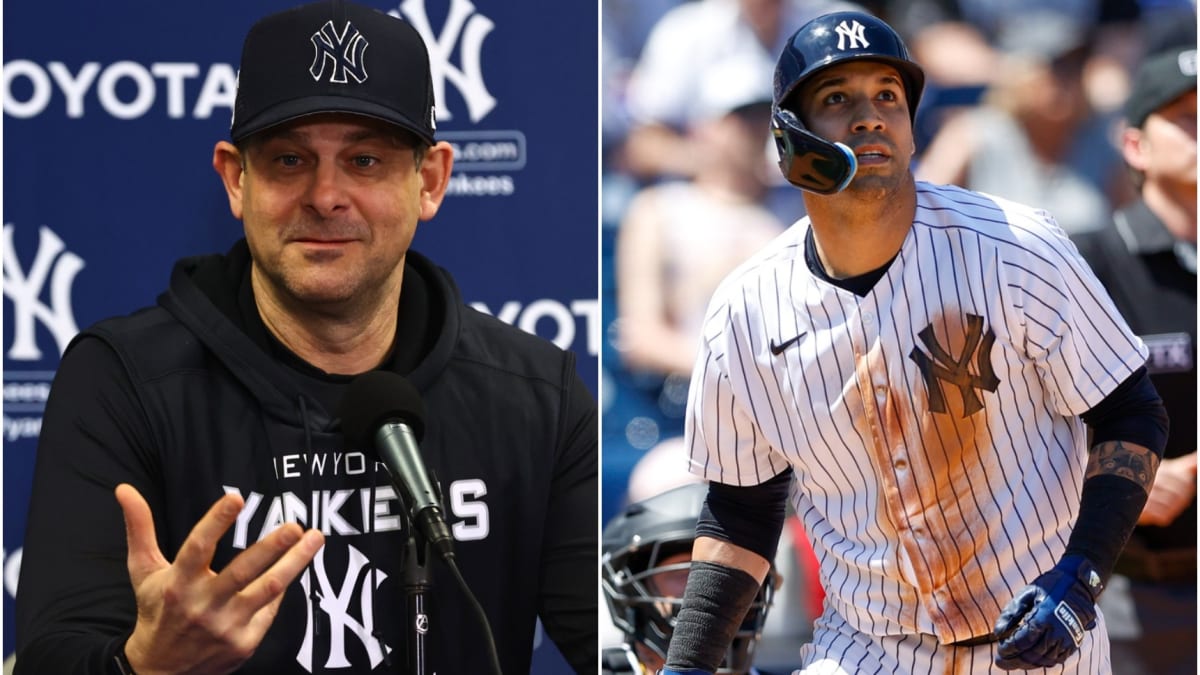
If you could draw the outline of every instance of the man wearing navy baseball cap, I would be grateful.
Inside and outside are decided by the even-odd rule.
[[[1077,244],[1131,327],[1149,347],[1148,372],[1169,413],[1171,432],[1145,508],[1116,566],[1114,581],[1099,603],[1109,619],[1112,672],[1127,675],[1197,673],[1196,645],[1197,443],[1196,302],[1197,151],[1196,136],[1196,48],[1194,32],[1188,44],[1149,54],[1136,76],[1125,108],[1126,126],[1122,136],[1122,151],[1141,197],[1116,212],[1107,228],[1075,238]]]
[[[325,1],[306,5],[265,18],[252,27],[244,43],[231,135],[235,144],[269,127],[317,113],[345,112],[389,122],[414,134],[426,144],[434,145],[435,120],[433,91],[428,52],[419,34],[410,24],[371,8],[350,3]]]
[[[17,605],[17,673],[120,673],[529,672],[537,617],[577,672],[594,672],[597,661],[597,596],[593,580],[597,566],[597,441],[595,400],[577,375],[572,354],[466,306],[450,274],[410,248],[418,223],[436,216],[454,165],[451,146],[437,140],[429,54],[417,30],[397,17],[341,0],[322,0],[263,18],[248,32],[243,51],[230,140],[217,142],[212,161],[245,234],[227,253],[181,259],[156,306],[90,326],[67,347],[47,404],[39,447]],[[416,456],[442,494],[416,514],[409,482],[390,479],[371,442],[343,429],[346,393],[357,375],[379,370],[409,381],[422,414]],[[453,537],[439,557],[407,549],[411,521],[423,523],[432,512]],[[456,578],[451,558],[486,616],[491,635]],[[428,576],[434,579],[416,604],[405,591]]]

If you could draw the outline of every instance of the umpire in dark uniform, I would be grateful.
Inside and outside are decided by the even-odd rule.
[[[1197,154],[1196,133],[1196,46],[1193,34],[1190,44],[1148,55],[1138,74],[1126,106],[1126,126],[1122,138],[1122,152],[1137,184],[1140,198],[1116,213],[1106,229],[1076,236],[1076,243],[1132,328],[1149,346],[1148,372],[1165,405],[1171,421],[1170,437],[1146,507],[1114,571],[1128,579],[1128,588],[1116,577],[1100,603],[1109,620],[1113,672],[1125,675],[1196,673],[1197,568],[1196,453],[1197,448],[1196,307]]]

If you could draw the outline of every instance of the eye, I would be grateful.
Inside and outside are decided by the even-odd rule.
[[[828,105],[832,105],[844,102],[846,98],[845,94],[839,92],[835,92],[827,95],[824,99],[824,103]]]
[[[379,163],[379,159],[376,157],[368,155],[357,155],[352,158],[352,164],[357,168],[363,169],[372,167]]]
[[[885,90],[880,93],[879,97],[883,100],[890,101],[895,101],[899,98],[896,92],[892,90]]]
[[[301,160],[297,154],[285,153],[277,156],[275,161],[282,166],[287,167],[295,167],[299,165]]]

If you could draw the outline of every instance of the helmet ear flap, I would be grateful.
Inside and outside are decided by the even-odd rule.
[[[779,157],[779,166],[786,180],[794,186],[819,194],[827,195],[839,192],[845,188],[853,178],[857,168],[857,160],[852,150],[843,143],[826,141],[807,130],[799,119],[792,111],[776,106],[773,111],[771,127]]]

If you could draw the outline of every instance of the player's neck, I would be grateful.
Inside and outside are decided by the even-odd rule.
[[[852,193],[844,193],[823,197],[805,194],[805,200],[821,262],[830,277],[841,279],[861,275],[881,267],[895,256],[912,226],[916,204],[915,188],[888,194],[883,199],[865,199]]]

